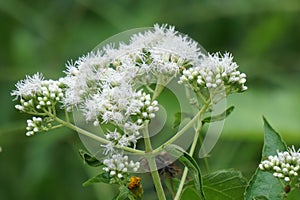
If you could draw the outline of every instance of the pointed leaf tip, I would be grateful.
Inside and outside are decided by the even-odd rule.
[[[280,183],[271,173],[260,170],[258,167],[255,173],[249,182],[245,192],[245,200],[251,200],[255,199],[266,200],[264,199],[271,200],[282,200],[282,195],[283,189]],[[274,155],[278,152],[276,150],[283,151],[287,149],[285,142],[281,138],[280,134],[275,131],[266,119],[267,118],[263,117],[264,125],[264,144],[262,152],[262,159],[270,155]]]

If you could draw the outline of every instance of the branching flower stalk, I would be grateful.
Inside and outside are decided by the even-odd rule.
[[[164,200],[166,199],[162,185],[158,171],[158,169],[155,160],[155,156],[149,156],[148,155],[147,160],[150,170],[153,180],[157,193],[158,199],[160,200]],[[145,149],[146,153],[150,153],[151,154],[153,152],[152,145],[150,140],[150,136],[148,130],[148,124],[149,122],[147,120],[145,128],[143,129],[144,137]]]
[[[202,118],[200,117],[199,116],[197,128],[196,129],[193,141],[189,151],[189,155],[192,157],[195,151],[196,146],[198,142],[199,136],[200,138],[200,134],[202,127]],[[174,200],[179,200],[181,196],[183,188],[184,188],[185,181],[187,177],[188,173],[188,169],[189,168],[185,167],[179,184],[178,189],[174,198]]]
[[[155,157],[165,149],[168,145],[172,144],[186,133],[191,127],[195,127],[195,135],[190,148],[189,155],[193,155],[197,144],[202,126],[203,116],[210,114],[213,106],[230,94],[246,91],[246,75],[237,70],[238,66],[233,60],[232,55],[228,53],[222,54],[218,53],[206,54],[197,42],[188,37],[177,32],[173,26],[163,25],[155,25],[153,29],[135,34],[129,39],[129,43],[110,44],[91,52],[75,61],[71,61],[66,64],[65,76],[57,80],[45,80],[42,74],[38,73],[18,82],[15,89],[11,94],[19,103],[14,107],[19,111],[34,116],[27,121],[26,136],[31,136],[41,132],[65,126],[100,143],[98,152],[102,152],[102,156],[98,158],[101,163],[102,169],[110,184],[118,184],[123,187],[128,186],[128,194],[131,199],[140,198],[142,193],[134,191],[136,184],[139,192],[141,187],[139,178],[130,177],[131,175],[140,171],[140,160],[130,159],[127,153],[146,159],[150,170],[159,200],[165,200],[166,196],[162,186]],[[172,136],[154,150],[150,139],[149,124],[156,118],[159,108],[158,98],[173,79],[179,87],[184,87],[188,94],[194,93],[196,98],[193,117]],[[70,121],[69,114],[73,111],[81,113],[85,121],[98,128],[107,127],[103,132],[103,136],[98,135],[79,127]],[[188,172],[185,168],[175,199],[179,200]],[[186,102],[188,105],[192,101],[192,97],[187,95]],[[140,149],[139,143],[142,139],[145,149]],[[65,115],[63,120],[60,110]]]

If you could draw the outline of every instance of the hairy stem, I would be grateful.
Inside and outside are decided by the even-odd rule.
[[[157,194],[159,200],[166,200],[165,194],[162,186],[160,178],[155,160],[155,156],[151,155],[152,156],[147,157],[147,159],[150,171],[153,181]],[[144,136],[144,140],[146,153],[150,153],[153,151],[149,135],[148,128],[148,123],[147,121],[143,130]]]

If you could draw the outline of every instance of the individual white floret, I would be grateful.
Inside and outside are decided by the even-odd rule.
[[[284,180],[287,182],[291,181],[290,180],[290,178],[288,177],[284,177]]]

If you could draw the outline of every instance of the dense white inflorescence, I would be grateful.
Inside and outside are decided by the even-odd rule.
[[[106,166],[102,169],[105,171],[110,173],[108,174],[112,177],[118,177],[119,179],[123,178],[123,174],[128,172],[129,171],[133,172],[137,172],[140,166],[140,163],[138,162],[129,161],[128,158],[128,156],[116,153],[117,154],[114,154],[110,157],[106,159],[104,159],[103,164]]]
[[[276,177],[285,180],[286,182],[290,182],[294,177],[298,177],[299,173],[300,165],[300,148],[297,152],[293,146],[292,148],[288,148],[288,150],[283,152],[277,151],[277,155],[269,155],[267,159],[262,161],[259,165],[260,170],[269,171]]]
[[[141,138],[141,131],[144,127],[145,123],[154,118],[159,108],[155,89],[151,88],[155,84],[165,84],[173,78],[178,78],[180,84],[184,84],[197,92],[205,90],[207,94],[214,89],[220,91],[220,87],[225,89],[225,95],[232,93],[246,91],[246,75],[237,70],[238,66],[233,60],[231,54],[204,54],[198,43],[188,37],[177,32],[173,26],[163,25],[155,25],[152,29],[132,35],[128,43],[110,44],[91,52],[75,61],[67,62],[65,76],[58,81],[44,80],[42,74],[36,74],[31,77],[27,76],[25,80],[21,81],[16,84],[17,89],[12,92],[13,96],[21,102],[15,106],[19,111],[39,115],[28,121],[26,136],[46,129],[41,125],[44,120],[45,113],[50,112],[55,115],[56,104],[60,103],[60,107],[70,111],[77,109],[83,114],[87,122],[92,122],[95,127],[105,123],[117,127],[114,131],[108,130],[105,136],[109,143],[103,145],[105,158],[103,162],[105,166],[104,170],[121,179],[124,173],[130,170],[136,171],[139,167],[139,162],[128,161],[128,157],[123,155],[123,151],[117,150],[115,146],[136,148],[137,141]]]
[[[189,68],[183,70],[182,74],[183,74],[178,82],[180,84],[185,84],[195,90],[199,89],[197,88],[203,89],[207,88],[212,94],[214,90],[220,91],[224,90],[226,95],[237,92],[242,92],[248,89],[245,85],[246,80],[246,74],[242,73],[237,70],[238,66],[234,61],[233,63],[233,58],[231,54],[227,53],[222,56],[219,52],[214,54],[208,54],[207,56],[203,56],[199,61],[199,64]]]
[[[15,105],[15,108],[21,112],[30,113],[28,114],[37,115],[32,118],[27,120],[26,135],[31,136],[39,132],[43,131],[47,131],[51,124],[45,114],[45,111],[50,112],[54,111],[57,104],[64,98],[63,85],[60,81],[48,80],[44,80],[43,75],[38,73],[31,76],[27,76],[25,80],[20,81],[16,84],[17,90],[12,91],[11,95],[16,97],[14,98],[20,101],[20,104]],[[36,117],[40,115],[42,117]]]

